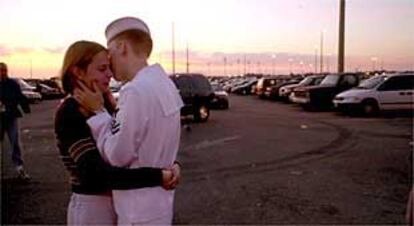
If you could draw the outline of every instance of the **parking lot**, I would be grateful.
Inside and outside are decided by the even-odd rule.
[[[410,187],[412,183],[412,162],[413,118],[409,115],[389,115],[371,118],[346,116],[332,112],[306,112],[294,105],[261,100],[254,96],[241,96],[229,95],[230,109],[212,111],[208,123],[190,123],[188,128],[183,128],[181,146],[178,158],[182,164],[183,179],[176,192],[174,223],[179,224],[402,224]],[[33,179],[29,184],[17,180],[10,162],[10,153],[2,150],[2,222],[6,224],[64,224],[67,204],[70,195],[67,177],[56,148],[53,130],[53,115],[59,100],[54,100],[32,105],[32,113],[21,120],[21,132],[26,164]]]

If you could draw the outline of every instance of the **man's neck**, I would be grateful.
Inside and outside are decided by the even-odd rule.
[[[128,81],[130,81],[135,78],[139,71],[145,67],[148,66],[147,60],[142,58],[136,58],[130,66],[129,68],[129,72]]]

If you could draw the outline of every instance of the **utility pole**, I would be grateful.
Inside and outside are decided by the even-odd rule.
[[[245,76],[247,72],[246,69],[247,63],[246,54],[244,54],[244,74]]]
[[[240,58],[237,58],[237,62],[236,60],[237,64],[237,75],[240,75],[241,71],[240,73]]]
[[[225,56],[223,60],[224,66],[223,64],[224,68],[223,66],[224,72],[224,76],[227,76],[227,68],[226,70],[227,59]]]
[[[30,59],[30,77],[32,80],[32,59]]]
[[[315,60],[314,65],[314,69],[316,75],[317,73],[318,62],[318,58],[317,54],[318,56],[317,52],[318,50],[316,44],[315,47],[315,51],[314,62]]]
[[[189,74],[189,63],[190,65],[189,60],[189,51],[188,42],[187,40],[186,53],[186,73]]]
[[[174,21],[172,24],[172,73],[174,76],[175,72],[175,30]]]
[[[210,67],[211,63],[209,62],[207,63],[208,71],[208,75],[211,76],[211,72]]]
[[[343,73],[344,71],[344,66],[345,44],[344,45],[345,39],[345,0],[340,0],[340,9],[339,28],[339,38],[338,57],[338,73]]]
[[[324,31],[321,31],[320,44],[320,73],[323,73],[323,39]]]

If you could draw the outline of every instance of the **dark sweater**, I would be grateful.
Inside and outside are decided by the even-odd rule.
[[[58,109],[55,118],[55,131],[61,158],[70,175],[71,183],[73,192],[81,194],[101,194],[111,190],[132,189],[147,187],[160,186],[162,182],[162,173],[161,169],[151,168],[144,168],[130,169],[115,167],[111,166],[103,160],[98,151],[90,130],[86,122],[86,119],[79,110],[79,105],[74,98],[66,98]]]
[[[20,105],[25,113],[30,113],[29,101],[23,94],[18,82],[10,78],[4,80],[0,80],[0,100],[5,106],[5,112],[1,113],[1,116],[7,119],[22,117],[22,112],[18,109],[18,105]]]

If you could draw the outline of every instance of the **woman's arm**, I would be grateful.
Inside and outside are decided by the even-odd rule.
[[[105,162],[100,155],[95,142],[92,137],[89,129],[82,115],[77,109],[69,109],[64,112],[56,122],[58,124],[57,137],[62,148],[67,150],[74,162],[80,178],[81,183],[85,185],[104,186],[110,189],[133,189],[146,187],[161,186],[163,183],[163,173],[162,169],[152,168],[146,168],[130,169],[114,167]],[[168,172],[164,172],[164,174],[168,174]],[[165,175],[167,180],[168,175]]]

